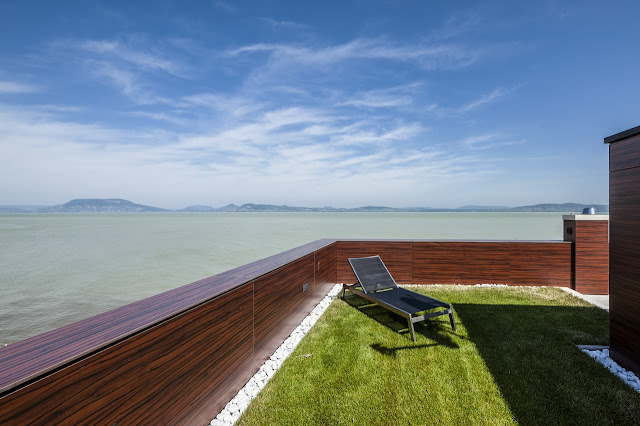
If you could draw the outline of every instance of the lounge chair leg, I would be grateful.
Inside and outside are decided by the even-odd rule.
[[[415,332],[413,323],[411,315],[410,315],[408,319],[408,324],[410,329],[411,335],[413,342],[416,342]]]
[[[346,289],[343,284],[343,291],[342,293],[341,300],[344,300]]]
[[[453,313],[450,307],[450,311],[449,316],[452,328],[456,333],[457,331],[457,329]]]

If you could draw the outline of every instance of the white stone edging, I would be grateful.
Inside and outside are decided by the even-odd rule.
[[[249,405],[252,399],[256,397],[260,391],[267,383],[287,358],[294,350],[306,334],[318,320],[342,288],[342,284],[336,284],[310,313],[273,354],[260,368],[257,372],[215,418],[210,423],[211,426],[227,426],[234,425]]]
[[[623,368],[609,357],[609,349],[607,348],[593,350],[579,346],[581,350],[603,365],[612,373],[616,375],[635,390],[640,393],[640,380],[634,373]]]

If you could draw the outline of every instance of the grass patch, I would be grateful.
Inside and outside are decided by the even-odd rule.
[[[413,289],[453,304],[459,332],[453,333],[446,315],[416,326],[417,343],[411,341],[405,320],[348,292],[344,301],[336,299],[239,420],[240,425],[267,424],[305,425],[361,424],[382,425],[411,424],[449,425],[505,424],[640,424],[640,395],[577,348],[575,344],[608,344],[608,313],[555,288],[481,288],[457,286],[430,286]]]

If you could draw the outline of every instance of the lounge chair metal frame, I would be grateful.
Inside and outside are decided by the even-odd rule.
[[[355,284],[343,284],[342,300],[347,289],[351,292],[407,319],[413,342],[416,342],[414,324],[439,316],[448,315],[453,330],[457,331],[451,304],[399,287],[389,272],[379,255],[361,258],[348,258],[349,262],[358,280]],[[361,263],[368,262],[370,266],[378,268],[378,274],[387,275],[380,277],[387,281],[380,284],[376,282],[372,283],[362,282],[369,278],[353,263]],[[415,314],[440,307],[445,308],[444,310],[423,314],[415,317]],[[411,303],[396,303],[400,298],[404,301],[408,301]],[[384,270],[379,269],[381,264]]]

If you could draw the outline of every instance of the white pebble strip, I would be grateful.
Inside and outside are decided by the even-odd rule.
[[[226,426],[233,425],[240,417],[249,405],[252,399],[256,397],[261,390],[280,367],[288,356],[292,353],[302,339],[324,312],[343,287],[341,284],[336,284],[312,311],[262,366],[258,371],[246,384],[238,393],[210,423],[211,426]]]
[[[626,383],[638,392],[640,392],[640,379],[632,372],[626,370],[610,358],[608,349],[596,350],[580,349],[594,359],[602,364],[614,374],[621,378]]]

